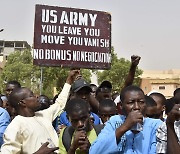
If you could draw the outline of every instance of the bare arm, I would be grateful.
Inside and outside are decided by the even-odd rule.
[[[99,103],[97,99],[92,95],[90,95],[89,102],[90,106],[92,107],[92,111],[95,113],[98,113],[99,105]]]
[[[136,56],[138,55],[134,55],[132,56],[131,57],[131,64],[128,75],[126,78],[125,83],[123,88],[128,87],[126,86],[132,85],[134,78],[137,65],[138,65],[141,58],[142,57]]]
[[[53,105],[52,105],[47,109],[39,112],[44,113],[42,114],[50,120],[53,121],[63,110],[67,101],[69,94],[69,90],[70,92],[71,85],[74,81],[76,77],[79,73],[79,70],[71,70],[69,73],[68,78],[67,76],[66,82],[61,92],[58,96],[58,97]]]

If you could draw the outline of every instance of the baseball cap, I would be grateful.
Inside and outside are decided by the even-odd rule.
[[[71,91],[76,92],[85,87],[88,89],[89,89],[90,92],[92,92],[92,90],[89,83],[87,82],[83,79],[77,79],[79,80],[75,80],[71,87]]]
[[[96,91],[96,95],[100,92],[109,92],[107,93],[111,92],[112,86],[112,84],[108,81],[103,81],[99,86]]]
[[[108,81],[103,81],[98,88],[101,88],[106,87],[112,89],[112,84]]]

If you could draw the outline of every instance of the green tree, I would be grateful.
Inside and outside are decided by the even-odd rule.
[[[97,73],[98,79],[98,83],[100,83],[105,80],[107,80],[111,82],[113,87],[113,91],[117,91],[120,92],[125,82],[125,80],[128,74],[131,62],[130,61],[123,58],[118,59],[117,55],[118,54],[114,53],[114,49],[112,47],[112,57],[111,68],[110,70],[98,71]],[[140,80],[139,75],[141,75],[143,71],[137,68],[136,70],[135,77],[133,84],[138,85],[140,84]]]
[[[32,57],[30,51],[27,50],[23,52],[18,51],[12,54],[10,54],[1,74],[1,80],[4,81],[0,83],[2,84],[12,80],[16,80],[20,82],[23,86],[30,87],[35,87],[34,83],[35,84],[37,85],[38,81],[37,80],[40,75],[38,69],[38,67],[33,66],[32,63]],[[3,87],[4,89],[4,84],[0,87]],[[32,89],[35,90],[37,89]]]
[[[24,52],[17,51],[9,55],[6,63],[4,67],[0,76],[1,86],[1,93],[5,87],[5,83],[12,80],[16,80],[21,83],[22,86],[30,88],[31,90],[37,94],[41,93],[40,92],[40,72],[41,68],[38,66],[33,65],[33,61],[31,53],[29,50],[22,51]],[[66,80],[67,75],[69,70],[68,68],[52,67],[42,67],[43,73],[43,85],[42,94],[46,95],[51,98],[53,97],[54,89],[54,87],[59,87],[56,89],[61,90]],[[91,75],[89,70],[82,69],[81,71],[83,75],[84,78],[88,81],[90,81],[90,77]]]

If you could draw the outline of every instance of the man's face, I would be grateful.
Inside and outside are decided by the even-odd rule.
[[[163,105],[163,101],[162,101],[161,97],[159,97],[155,95],[151,95],[149,96],[153,98],[157,105],[156,109],[157,107],[157,114],[161,114],[165,109],[165,105]]]
[[[91,126],[90,122],[91,124],[90,119],[90,115],[87,111],[79,110],[78,112],[74,112],[76,111],[72,112],[69,116],[68,114],[68,117],[71,123],[73,128],[76,128],[74,129],[78,131],[82,130],[85,130],[86,132],[90,131],[90,124]]]
[[[24,94],[25,92],[24,97],[21,101],[23,101],[26,105],[26,106],[29,110],[36,111],[37,111],[37,110],[40,106],[40,104],[36,96],[35,96],[31,90],[27,89],[25,89],[24,92]]]
[[[6,88],[5,89],[5,93],[7,97],[9,96],[16,87],[14,84],[7,84]]]
[[[84,87],[85,88],[82,88],[78,91],[76,92],[74,96],[76,97],[74,98],[80,98],[87,102],[89,102],[90,96],[90,92],[88,88]]]
[[[146,113],[145,111],[146,117],[152,118],[159,119],[159,116],[161,115],[157,114],[157,107],[155,106],[148,106],[150,107],[146,107]]]
[[[111,89],[107,87],[101,87],[103,88],[99,88],[99,91],[97,95],[96,94],[96,98],[99,100],[97,101],[100,101],[104,99],[111,99],[112,94],[111,93]]]
[[[112,107],[107,107],[109,106],[105,107],[100,107],[99,111],[99,115],[103,123],[104,123],[110,119],[110,117],[117,114],[116,108]]]
[[[124,101],[122,102],[122,106],[124,113],[126,116],[133,110],[137,110],[143,114],[144,115],[146,105],[145,102],[144,94],[140,91],[136,91],[132,90],[133,91],[127,91],[125,94]]]

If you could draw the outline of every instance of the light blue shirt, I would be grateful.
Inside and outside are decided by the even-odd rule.
[[[125,133],[121,138],[118,144],[117,145],[115,132],[118,127],[119,127],[123,124],[125,120],[125,116],[121,115],[114,115],[116,116],[111,117],[109,121],[107,121],[105,126],[94,143],[91,145],[89,153],[92,154],[142,154],[156,154],[156,131],[160,124],[161,126],[162,121],[158,119],[144,118],[143,126],[143,130],[136,134],[135,134],[130,130]]]
[[[0,148],[3,143],[3,135],[5,130],[9,124],[10,122],[10,117],[7,111],[4,109],[0,107]]]

